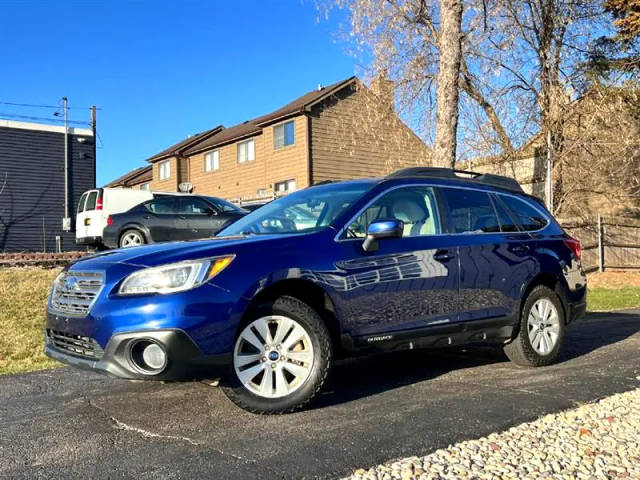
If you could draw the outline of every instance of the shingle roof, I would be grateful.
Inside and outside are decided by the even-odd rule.
[[[231,127],[223,129],[217,133],[205,139],[195,142],[181,153],[187,156],[233,141],[256,134],[261,132],[263,126],[276,121],[301,112],[355,81],[357,77],[353,76],[346,79],[323,88],[308,92],[300,97],[276,110],[264,115]]]
[[[134,181],[138,183],[142,183],[147,182],[152,180],[152,166],[150,165],[137,168],[106,184],[105,187],[127,186]]]
[[[173,145],[153,156],[147,159],[148,162],[152,162],[160,160],[164,158],[181,154],[187,148],[202,140],[214,135],[225,128],[221,125],[218,126],[203,132],[195,134]]]

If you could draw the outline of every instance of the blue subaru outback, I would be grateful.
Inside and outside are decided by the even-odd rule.
[[[253,412],[276,413],[292,411],[308,403],[321,388],[334,358],[375,351],[471,345],[498,345],[518,365],[541,366],[556,362],[569,323],[585,313],[586,278],[580,264],[580,242],[568,236],[538,200],[524,193],[514,180],[494,175],[463,174],[449,169],[416,168],[401,170],[383,179],[366,179],[323,184],[292,193],[247,215],[210,240],[144,246],[105,252],[75,262],[56,278],[50,295],[46,327],[46,354],[62,362],[128,379],[175,380],[189,378],[222,378],[224,391],[238,405]]]

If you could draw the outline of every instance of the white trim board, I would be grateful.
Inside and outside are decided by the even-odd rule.
[[[65,132],[64,126],[42,124],[0,119],[0,127],[14,128],[19,129],[32,130],[56,132],[61,133]],[[68,127],[68,134],[74,135],[93,136],[93,133],[91,129],[86,128]]]

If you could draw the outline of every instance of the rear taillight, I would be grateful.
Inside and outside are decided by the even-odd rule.
[[[111,216],[108,216],[106,222],[107,226],[110,226],[114,224],[113,220]]]
[[[581,258],[582,249],[581,248],[581,244],[579,240],[572,237],[565,237],[563,240],[565,245],[571,250],[577,260]]]
[[[103,204],[102,197],[99,197],[97,200],[95,209],[98,210],[102,210],[103,208]]]

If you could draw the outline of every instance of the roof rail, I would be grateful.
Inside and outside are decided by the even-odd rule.
[[[481,174],[482,173],[439,167],[412,167],[399,170],[388,175],[387,178],[440,178],[462,180],[512,191],[522,193],[523,189],[515,179],[509,177],[487,173]]]

